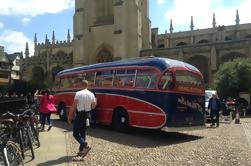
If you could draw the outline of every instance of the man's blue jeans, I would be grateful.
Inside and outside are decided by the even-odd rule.
[[[80,144],[79,151],[82,151],[86,146],[87,148],[86,135],[86,123],[87,113],[84,111],[80,112],[77,112],[77,114],[74,120],[73,129],[73,135],[74,137],[79,143]]]

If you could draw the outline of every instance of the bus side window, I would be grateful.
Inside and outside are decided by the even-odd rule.
[[[87,74],[86,72],[85,78],[88,82],[88,86],[92,87],[93,85],[94,87],[94,83],[95,73],[93,72],[88,72]]]
[[[157,75],[153,74],[155,75],[151,75],[150,79],[149,77],[150,81],[147,88],[155,88],[156,87],[157,79]]]
[[[95,85],[98,86],[112,86],[113,78],[113,70],[106,70],[108,71],[97,72],[96,76]]]
[[[65,78],[61,78],[61,88],[68,88],[72,85],[71,80],[71,78],[69,77],[63,77]]]
[[[156,83],[156,78],[157,80],[156,73],[153,71],[155,70],[149,69],[140,69],[137,71],[136,82],[135,86],[141,88],[154,88]]]
[[[54,88],[60,88],[61,87],[60,83],[61,85],[60,80],[60,79],[61,78],[57,77],[56,76],[55,81],[53,85]]]
[[[114,78],[113,85],[115,87],[120,87],[124,86],[125,80],[125,78],[124,80],[126,70],[116,70]]]
[[[164,74],[161,79],[160,82],[159,86],[161,90],[162,89],[167,90],[172,88],[173,87],[173,83],[172,74],[169,72],[168,72]]]
[[[132,87],[133,87],[134,83],[134,77],[130,76],[125,76],[127,77],[122,77],[123,82],[122,80],[123,83],[123,86]]]

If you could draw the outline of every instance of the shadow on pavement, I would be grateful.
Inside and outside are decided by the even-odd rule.
[[[38,166],[48,166],[57,165],[61,164],[68,163],[70,157],[69,156],[65,156],[54,160],[48,161],[43,162],[45,163],[40,163],[36,165]]]
[[[203,137],[182,133],[170,132],[165,132],[158,130],[143,129],[135,128],[130,128],[128,132],[124,133],[119,132],[115,130],[110,126],[96,125],[98,126],[93,127],[89,127],[87,130],[87,136],[93,137],[96,138],[100,138],[108,141],[126,145],[129,146],[141,148],[151,147],[164,146],[181,143],[193,141],[203,138]],[[59,119],[54,119],[53,124],[53,126],[61,128],[65,130],[64,132],[72,132],[72,124],[67,124],[67,122],[60,121]]]
[[[59,119],[58,118],[56,114],[54,117],[53,115],[52,122],[52,126],[58,128],[60,128],[64,130],[64,132],[71,132],[72,130],[72,124],[68,124],[68,123]]]
[[[129,131],[125,133],[123,133],[116,131],[109,126],[99,126],[97,127],[88,129],[87,134],[89,136],[97,138],[101,138],[108,141],[126,145],[129,146],[140,148],[152,147],[165,146],[169,145],[182,143],[192,141],[203,138],[203,137],[196,136],[183,133],[169,132],[165,132],[158,130],[149,130],[145,129],[133,128],[129,129]]]

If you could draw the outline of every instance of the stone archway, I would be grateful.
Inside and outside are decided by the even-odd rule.
[[[221,64],[222,64],[229,61],[232,61],[237,58],[243,58],[246,56],[244,54],[237,52],[231,52],[229,53],[228,53],[224,55],[221,57],[221,62],[220,60]]]
[[[54,66],[56,67],[53,67],[51,71],[52,77],[52,81],[55,81],[55,77],[57,74],[59,72],[63,70],[63,67],[58,66]]]
[[[42,67],[37,66],[33,68],[32,69],[32,80],[33,80],[38,83],[43,83],[45,79],[45,75],[44,71]]]
[[[112,51],[109,51],[106,47],[102,47],[98,52],[96,58],[96,62],[99,63],[105,62],[109,62],[113,61],[113,56],[111,52]]]
[[[208,63],[208,61],[206,57],[199,55],[195,55],[188,59],[187,63],[188,63],[194,66],[199,69],[202,74],[203,74],[205,83],[208,83],[209,81]]]
[[[180,42],[175,45],[177,46],[184,46],[188,44],[184,42]]]

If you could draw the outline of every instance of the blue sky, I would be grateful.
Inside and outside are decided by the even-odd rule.
[[[48,34],[48,38],[51,39],[53,29],[55,32],[56,40],[66,40],[67,32],[69,28],[72,34],[73,24],[74,0],[0,0],[0,45],[5,47],[5,52],[10,53],[24,51],[26,42],[30,43],[29,44],[31,54],[33,54],[34,38],[34,33],[37,33],[38,42],[44,42],[45,38],[45,34]],[[153,27],[159,27],[159,33],[164,33],[166,29],[169,33],[170,19],[172,19],[175,32],[189,30],[191,16],[193,16],[195,29],[210,28],[212,25],[212,19],[213,13],[215,13],[217,25],[231,25],[235,24],[236,9],[239,9],[240,21],[241,24],[251,22],[251,11],[250,13],[251,0],[149,0],[150,19]]]

